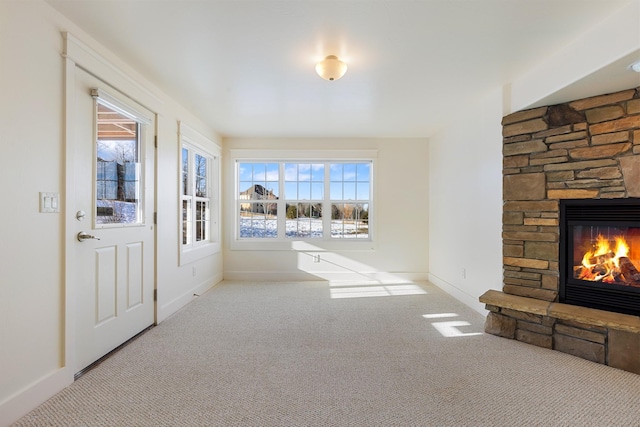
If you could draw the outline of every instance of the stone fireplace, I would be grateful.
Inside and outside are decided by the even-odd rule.
[[[617,225],[598,218],[590,225],[582,224],[581,212],[588,210],[580,206],[625,204],[640,196],[640,87],[620,92],[517,112],[503,118],[503,263],[504,278],[502,291],[489,290],[479,298],[489,311],[484,330],[492,334],[564,352],[596,362],[640,374],[640,306],[617,310],[605,304],[584,304],[574,298],[570,284],[604,288],[601,277],[607,270],[602,256],[588,256],[586,266],[576,265],[576,254],[598,240],[597,234],[609,234],[601,240],[614,241],[620,230],[615,227],[640,228],[640,217],[633,215]],[[565,222],[566,206],[579,206],[568,210],[577,217],[563,233],[571,233],[571,241],[561,241],[561,220]],[[626,274],[612,273],[620,281],[612,285],[615,289],[636,286],[628,264]],[[623,263],[636,263],[638,249],[622,257]],[[595,281],[580,275],[588,270],[595,275]],[[596,290],[595,300],[602,299]]]

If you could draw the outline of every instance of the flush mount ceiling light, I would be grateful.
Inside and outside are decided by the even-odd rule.
[[[633,63],[628,66],[628,69],[633,71],[636,72],[640,73],[640,60]]]
[[[347,65],[343,62],[338,59],[336,55],[329,55],[322,61],[317,64],[315,68],[318,75],[324,79],[331,81],[340,79],[347,71]]]

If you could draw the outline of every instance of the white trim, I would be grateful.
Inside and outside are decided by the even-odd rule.
[[[459,301],[483,315],[486,315],[487,311],[482,303],[479,302],[479,297],[474,297],[466,293],[460,289],[440,278],[430,273],[428,275],[428,280],[435,285]]]
[[[180,138],[185,138],[192,144],[203,150],[216,156],[221,157],[221,146],[182,121],[178,121],[178,131]]]
[[[373,160],[378,158],[378,150],[359,150],[355,149],[347,150],[265,150],[243,149],[230,149],[230,157],[233,162],[240,158],[244,160],[285,160],[338,160],[342,161],[357,160]]]
[[[147,212],[146,199],[149,195],[148,190],[150,177],[155,184],[156,176],[155,172],[152,177],[147,170],[149,162],[148,157],[153,154],[153,164],[155,170],[156,158],[156,152],[149,154],[149,145],[145,143],[148,138],[154,138],[157,134],[157,127],[155,123],[156,114],[132,99],[114,89],[113,92],[100,88],[91,88],[91,95],[94,99],[94,118],[97,114],[98,103],[105,106],[140,124],[137,137],[139,154],[140,157],[137,162],[139,183],[138,184],[139,200],[143,202],[137,207],[138,217],[134,223],[97,223],[97,218],[93,215],[93,229],[144,227],[149,225],[148,217],[152,224],[151,213]],[[93,206],[93,213],[97,208],[97,190],[94,185]],[[155,192],[153,192],[154,204],[151,211],[156,212]],[[95,177],[97,164],[95,162],[93,176]],[[95,135],[97,139],[97,128],[94,128]],[[98,153],[94,151],[94,160]]]
[[[381,272],[377,271],[367,272],[353,272],[293,271],[289,270],[277,271],[265,271],[255,272],[239,270],[232,270],[224,272],[224,279],[231,281],[281,282],[282,281],[325,281],[336,284],[343,283],[387,283],[410,282],[423,282],[428,280],[428,276],[426,273],[412,272]]]
[[[75,381],[71,368],[61,368],[39,379],[6,399],[0,403],[0,425],[9,425],[22,417],[46,401],[54,395]]]
[[[231,244],[231,250],[238,251],[302,251],[323,252],[328,251],[332,252],[365,251],[372,251],[376,250],[377,246],[374,240],[366,239],[338,239],[326,240],[318,238],[316,239],[290,239],[286,241],[273,239],[253,240],[242,240],[233,238],[236,232],[232,231]]]
[[[222,273],[219,273],[212,278],[189,289],[169,302],[159,304],[157,323],[160,323],[196,298],[214,287],[223,280]]]
[[[139,123],[150,125],[153,123],[153,114],[150,110],[142,111],[133,107],[130,103],[126,103],[122,101],[115,96],[111,95],[107,90],[100,88],[93,88],[91,92],[92,96],[97,99],[100,104],[104,105],[124,116]]]
[[[232,225],[229,229],[229,246],[231,250],[250,250],[265,251],[269,250],[282,251],[299,251],[303,250],[322,251],[370,251],[375,250],[377,245],[375,235],[376,222],[375,213],[378,150],[367,149],[329,150],[266,150],[244,149],[231,149],[229,159],[232,173],[228,178],[233,180],[233,192],[226,201],[233,205],[232,214]],[[369,238],[365,239],[328,238],[306,239],[241,239],[237,238],[237,224],[236,211],[238,203],[238,178],[237,165],[239,161],[246,162],[262,162],[269,161],[281,163],[289,160],[303,162],[316,160],[329,163],[334,162],[371,161],[370,199],[368,200],[370,220]]]
[[[178,172],[178,221],[179,265],[183,266],[221,251],[221,181],[222,177],[221,170],[221,147],[216,143],[182,121],[178,121]],[[185,249],[182,243],[182,194],[180,193],[182,176],[182,150],[185,146],[193,149],[211,160],[210,165],[210,185],[211,194],[209,198],[210,210],[210,241]]]
[[[75,168],[69,166],[74,164],[75,154],[73,140],[74,126],[75,98],[73,94],[75,90],[75,73],[76,65],[71,59],[65,58],[65,133],[64,137],[65,145],[65,194],[64,201],[65,205],[64,237],[65,265],[64,278],[65,290],[64,323],[65,327],[64,334],[64,355],[63,366],[71,370],[75,364],[75,340],[76,315],[77,310],[76,303],[76,290],[75,273],[77,264],[73,251],[75,237],[71,231],[75,229],[75,189],[76,183]]]
[[[200,246],[192,248],[185,250],[180,249],[179,260],[179,265],[183,266],[201,259],[212,255],[218,253],[221,249],[221,245],[219,241],[217,242],[212,242],[200,245]]]
[[[110,84],[113,82],[119,82],[118,86],[126,86],[128,92],[146,107],[153,111],[153,108],[149,108],[146,104],[151,105],[163,104],[161,98],[151,89],[147,85],[143,85],[137,80],[130,76],[137,74],[132,69],[124,71],[121,67],[115,65],[103,56],[81,41],[69,32],[63,32],[64,43],[63,56],[74,63],[79,67]]]

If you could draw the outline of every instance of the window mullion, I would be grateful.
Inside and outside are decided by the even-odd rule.
[[[279,162],[279,166],[278,169],[279,173],[278,178],[279,197],[277,201],[277,239],[286,239],[286,204],[287,202],[285,196],[285,162]]]
[[[276,205],[277,203],[277,239],[284,239],[286,236],[286,212],[285,214],[286,206],[286,201],[281,198],[277,200]]]
[[[331,206],[330,190],[331,186],[330,179],[330,166],[331,166],[329,162],[324,162],[324,186],[323,209],[323,240],[331,240],[331,217],[332,213]]]
[[[205,221],[205,241],[207,242],[211,241],[212,237],[212,222],[211,218],[212,206],[212,201],[214,197],[212,185],[213,165],[213,159],[207,156],[206,159],[206,163],[207,167],[206,172],[206,191],[207,197],[206,199],[207,205]]]
[[[195,189],[195,150],[191,149],[189,150],[188,175],[189,186],[188,193],[191,199],[190,236],[190,246],[191,248],[195,247],[196,243],[196,217],[197,205]]]
[[[191,194],[191,158],[193,151],[190,147],[183,147],[187,151],[186,168],[186,181],[181,173],[181,186],[183,186],[182,191],[183,209],[186,209],[186,213],[182,212],[183,219],[186,223],[183,227],[183,231],[184,235],[183,240],[183,249],[189,249],[193,247],[193,211],[194,207],[193,198]]]

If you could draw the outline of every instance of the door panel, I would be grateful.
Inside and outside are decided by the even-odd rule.
[[[127,244],[127,310],[133,309],[142,304],[143,300],[142,298],[144,289],[143,270],[144,259],[143,254],[143,242],[136,242]]]
[[[80,371],[152,324],[155,316],[155,304],[153,299],[155,266],[153,213],[154,199],[154,151],[155,117],[152,113],[82,70],[76,69],[74,149],[75,200],[77,212],[68,213],[78,218],[72,233],[86,233],[90,237],[78,238],[75,244],[77,301],[75,362],[75,373]]]
[[[95,326],[101,325],[110,320],[115,318],[117,314],[117,306],[116,302],[117,296],[116,247],[112,246],[110,247],[101,247],[95,249],[95,267],[97,272],[96,276],[95,290],[96,322]]]

